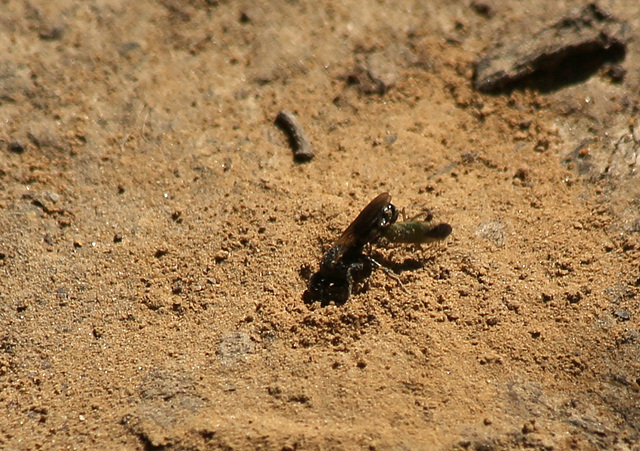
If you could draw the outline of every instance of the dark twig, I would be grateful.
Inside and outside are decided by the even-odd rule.
[[[301,162],[310,160],[314,157],[314,153],[312,149],[309,141],[305,134],[301,124],[294,114],[285,110],[279,111],[279,113],[274,123],[289,135],[289,140],[294,152],[294,159]]]

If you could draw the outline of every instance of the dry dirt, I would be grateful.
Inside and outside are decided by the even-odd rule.
[[[630,0],[605,2],[599,5],[627,22],[632,35],[625,59],[614,70],[604,66],[585,80],[543,92],[530,88],[494,95],[477,94],[471,86],[474,62],[497,43],[524,39],[582,2],[531,1],[441,2],[351,0],[318,2],[60,0],[55,2],[2,0],[0,22],[0,445],[4,449],[66,448],[77,449],[525,449],[640,449],[640,182],[640,40],[640,2]],[[407,291],[379,270],[342,306],[304,303],[303,291],[322,254],[371,198],[386,190],[409,216],[427,209],[454,227],[451,237],[437,246],[375,245],[370,253],[395,270]],[[317,154],[309,163],[295,162],[286,136],[273,123],[282,108],[297,114]]]

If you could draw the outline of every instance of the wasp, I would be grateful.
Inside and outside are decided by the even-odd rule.
[[[389,193],[385,192],[380,194],[367,205],[341,235],[330,249],[325,252],[320,263],[320,269],[310,278],[307,291],[312,300],[319,300],[325,304],[331,301],[338,303],[344,303],[350,297],[354,283],[363,281],[370,275],[374,267],[381,267],[378,263],[363,253],[364,247],[368,244],[374,244],[398,218],[398,213],[394,205],[390,203],[391,197]]]
[[[427,211],[425,221],[416,221],[422,215],[418,215],[406,221],[396,222],[388,227],[383,231],[382,235],[387,241],[395,243],[416,244],[416,245],[427,244],[443,240],[451,234],[452,230],[451,224],[434,222],[432,213]]]

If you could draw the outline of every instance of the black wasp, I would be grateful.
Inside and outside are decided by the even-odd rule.
[[[367,244],[375,243],[388,227],[392,225],[398,218],[398,213],[394,205],[390,203],[391,195],[385,192],[379,195],[367,205],[347,228],[330,249],[325,252],[320,263],[320,269],[310,278],[306,295],[311,301],[320,300],[324,305],[332,301],[343,304],[351,295],[353,284],[365,280],[371,273],[374,267],[380,267],[378,263],[363,253],[364,248]]]

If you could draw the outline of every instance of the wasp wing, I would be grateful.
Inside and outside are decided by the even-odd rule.
[[[337,240],[334,246],[341,246],[345,251],[352,248],[362,247],[375,238],[379,231],[379,227],[386,208],[389,204],[392,196],[387,192],[380,194],[369,203],[360,213]]]

